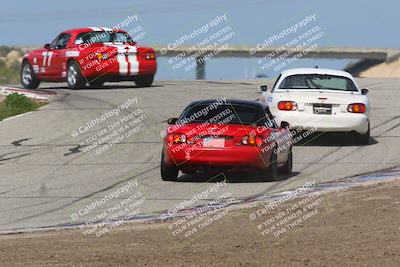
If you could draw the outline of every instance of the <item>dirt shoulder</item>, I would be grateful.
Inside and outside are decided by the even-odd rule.
[[[197,232],[195,236],[181,239],[171,233],[171,225],[177,221],[148,225],[127,225],[121,226],[99,237],[92,235],[84,236],[81,230],[56,231],[0,236],[0,262],[6,266],[54,266],[58,265],[97,266],[247,266],[400,266],[400,180],[355,188],[350,190],[288,201],[269,211],[264,204],[249,209],[232,210],[210,225]],[[269,233],[262,225],[263,220],[268,227],[281,225]],[[253,221],[248,220],[250,214],[265,213]],[[292,218],[294,212],[300,216]]]
[[[400,59],[399,59],[392,62],[385,62],[372,67],[362,72],[361,72],[359,76],[365,78],[400,78]]]

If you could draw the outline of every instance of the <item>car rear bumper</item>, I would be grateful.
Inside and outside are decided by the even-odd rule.
[[[89,81],[100,77],[108,81],[114,81],[135,80],[135,78],[143,76],[155,76],[157,69],[157,61],[153,60],[144,61],[140,61],[139,64],[138,71],[134,71],[134,67],[132,67],[132,72],[126,68],[126,65],[124,68],[120,67],[118,62],[113,61],[105,61],[99,64],[81,66],[81,71],[84,77]]]
[[[281,111],[274,114],[280,123],[281,121],[285,121],[289,122],[291,128],[300,128],[306,130],[312,130],[322,132],[350,132],[354,131],[361,134],[365,134],[368,130],[369,120],[368,116],[366,114],[344,113],[332,115],[323,115],[286,111]]]
[[[179,169],[183,169],[186,167],[199,167],[216,168],[241,169],[262,169],[267,167],[268,160],[272,152],[272,151],[265,150],[263,153],[261,148],[254,146],[247,146],[233,147],[221,149],[215,148],[194,148],[190,145],[183,149],[176,150],[177,145],[172,145],[169,149],[165,146],[163,151],[166,165],[176,165]]]

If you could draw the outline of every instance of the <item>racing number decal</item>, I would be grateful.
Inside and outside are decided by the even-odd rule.
[[[46,59],[47,61],[47,66],[49,66],[51,65],[51,61],[53,53],[52,51],[47,51],[42,53],[43,59],[43,67],[45,67],[46,65]]]

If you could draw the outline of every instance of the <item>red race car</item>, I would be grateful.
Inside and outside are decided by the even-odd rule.
[[[38,87],[41,81],[58,82],[67,82],[70,89],[76,89],[84,87],[87,83],[92,87],[101,87],[106,81],[134,81],[138,87],[151,87],[157,67],[156,57],[154,49],[140,46],[132,40],[128,33],[119,29],[100,28],[95,27],[65,30],[50,44],[46,44],[43,49],[34,50],[25,55],[22,62],[21,73],[21,82],[24,87],[34,89]]]
[[[291,174],[293,161],[292,154],[292,136],[287,122],[282,122],[281,127],[277,126],[268,107],[259,102],[239,100],[212,99],[192,102],[183,112],[179,118],[172,118],[167,121],[170,125],[166,130],[161,160],[161,178],[166,181],[176,181],[180,170],[188,175],[199,172],[232,171],[244,170],[259,171],[264,180],[278,180],[278,168],[282,173]]]

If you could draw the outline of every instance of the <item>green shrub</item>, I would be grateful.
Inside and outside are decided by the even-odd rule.
[[[35,103],[24,95],[15,93],[14,93],[7,96],[5,102],[4,100],[5,106],[5,107],[11,111],[12,112],[17,112],[20,110],[29,110],[35,107]]]
[[[13,116],[34,110],[41,106],[43,104],[37,103],[35,102],[23,95],[15,93],[14,93],[7,96],[4,102],[0,104],[0,120],[1,120],[8,117]]]

